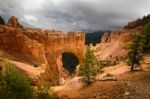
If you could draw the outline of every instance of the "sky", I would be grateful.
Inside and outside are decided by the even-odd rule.
[[[140,18],[150,13],[150,0],[0,0],[0,15],[6,19],[7,20],[10,16],[15,16],[19,19],[20,23],[27,27],[31,26],[32,27],[48,29],[54,29],[64,31],[91,31],[106,30],[110,30],[120,28],[127,24],[130,21],[137,20],[135,19]]]

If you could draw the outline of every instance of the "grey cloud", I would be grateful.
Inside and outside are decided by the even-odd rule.
[[[39,8],[39,4],[35,5],[34,4],[35,0],[0,0],[0,14],[5,17],[7,18],[12,15],[16,16],[20,19],[22,23],[25,23],[31,25],[35,27],[48,28],[52,29],[52,28],[65,31],[71,30],[75,31],[86,30],[108,30],[113,29],[124,26],[128,22],[140,17],[141,17],[145,14],[148,14],[150,10],[149,6],[150,2],[149,0],[42,0],[44,1],[40,0],[39,1],[43,2]],[[29,19],[30,18],[36,18],[36,20],[31,21],[31,22],[25,18],[25,15],[30,15]],[[31,5],[33,4],[32,8],[27,5],[23,5],[26,3],[24,2],[28,2],[30,6]],[[34,9],[34,5],[35,7],[37,9]]]

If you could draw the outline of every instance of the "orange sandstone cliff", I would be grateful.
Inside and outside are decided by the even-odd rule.
[[[0,48],[3,49],[19,53],[20,54],[27,58],[27,59],[31,61],[32,59],[33,64],[36,65],[40,66],[42,65],[45,71],[41,76],[41,79],[52,82],[54,84],[58,84],[59,82],[59,78],[61,77],[63,73],[62,60],[61,61],[62,53],[65,52],[70,52],[77,56],[80,62],[82,61],[82,57],[85,50],[85,33],[78,32],[80,33],[74,32],[63,32],[51,30],[34,29],[28,28],[18,28],[20,24],[19,24],[17,20],[13,17],[14,18],[9,19],[8,24],[10,26],[6,26],[0,25]]]

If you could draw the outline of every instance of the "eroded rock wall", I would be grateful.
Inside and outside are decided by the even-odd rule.
[[[35,29],[25,28],[17,28],[6,26],[0,26],[0,47],[6,49],[10,50],[23,54],[29,58],[30,59],[32,59],[40,63],[41,64],[45,64],[45,72],[42,77],[43,77],[44,80],[54,82],[55,84],[58,83],[59,77],[60,77],[62,72],[61,59],[61,54],[64,52],[70,52],[76,55],[81,63],[82,59],[82,57],[85,50],[85,33],[70,32],[68,33],[60,32],[60,31]]]
[[[142,26],[140,26],[132,29],[128,29],[114,30],[110,33],[110,35],[109,37],[107,33],[104,33],[103,37],[102,35],[102,43],[100,43],[100,44],[96,46],[96,51],[95,53],[98,58],[102,60],[110,59],[110,58],[114,59],[114,58],[118,57],[122,58],[123,57],[127,54],[127,50],[125,50],[125,46],[129,43],[130,43],[132,35],[139,34],[141,32],[142,28]]]

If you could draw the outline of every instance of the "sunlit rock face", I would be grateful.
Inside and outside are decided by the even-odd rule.
[[[15,18],[10,18],[14,20],[12,22],[12,20],[8,22],[9,24],[9,26],[0,26],[0,47],[5,49],[14,51],[24,55],[28,58],[38,62],[40,64],[45,64],[45,71],[42,75],[42,78],[46,81],[50,81],[55,84],[59,83],[59,78],[64,75],[63,74],[62,57],[62,53],[64,52],[68,52],[73,53],[78,59],[80,63],[82,61],[82,57],[85,50],[85,33],[69,32],[65,33],[60,31],[48,30],[35,29],[25,28],[15,28],[19,26]]]

